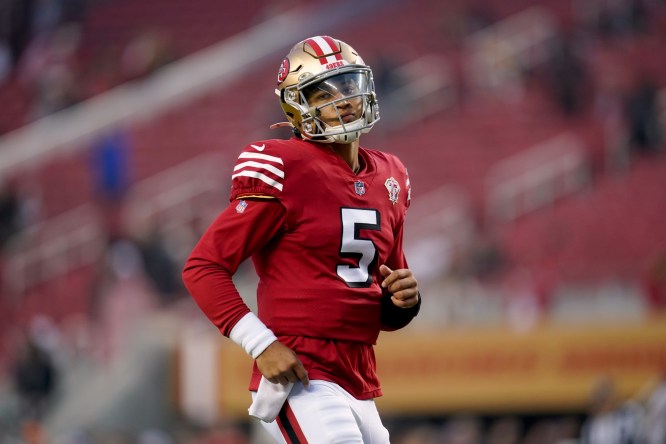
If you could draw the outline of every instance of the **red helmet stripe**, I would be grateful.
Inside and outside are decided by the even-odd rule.
[[[314,38],[309,38],[311,39],[306,40],[306,42],[314,51],[316,56],[321,59],[324,55],[323,51]],[[322,61],[322,65],[326,62]]]
[[[342,59],[340,52],[336,54],[332,54],[331,53],[337,50],[337,46],[332,38],[327,36],[321,37],[317,36],[306,40],[306,43],[309,44],[319,59],[321,64],[324,65],[333,61]],[[327,53],[332,55],[325,56]]]
[[[338,47],[338,46],[334,40],[334,39],[329,36],[322,36],[323,39],[328,43],[330,48],[331,48],[331,52],[337,51]],[[342,60],[342,57],[341,52],[337,52],[337,54],[335,54],[335,59],[338,60]]]

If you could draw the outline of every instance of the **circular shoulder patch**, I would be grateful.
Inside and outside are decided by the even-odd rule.
[[[284,81],[289,73],[290,63],[288,58],[285,58],[282,62],[278,72],[277,81],[278,85]]]

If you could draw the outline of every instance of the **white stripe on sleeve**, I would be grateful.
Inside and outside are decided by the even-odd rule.
[[[247,161],[236,165],[234,171],[241,170],[246,167],[254,167],[260,169],[264,169],[272,173],[281,178],[284,178],[284,172],[278,168],[266,163],[263,163],[251,161]]]
[[[275,188],[282,191],[283,185],[275,180],[261,173],[254,171],[248,171],[246,170],[232,175],[232,179],[241,176],[250,177],[258,179]]]
[[[259,159],[278,163],[282,165],[283,163],[282,159],[278,157],[265,154],[248,152],[243,152],[239,155],[239,159],[240,158]]]

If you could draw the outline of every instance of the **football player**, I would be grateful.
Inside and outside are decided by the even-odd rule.
[[[392,331],[406,326],[418,312],[421,302],[416,279],[408,267],[403,250],[403,224],[410,201],[410,181],[405,167],[396,156],[360,146],[358,139],[380,119],[371,70],[351,46],[328,36],[316,36],[297,43],[284,59],[278,71],[276,92],[288,121],[277,125],[292,126],[295,136],[288,140],[263,140],[250,143],[243,149],[233,170],[230,204],[205,232],[188,259],[183,272],[184,282],[198,305],[220,331],[245,349],[255,362],[249,389],[258,404],[265,384],[270,415],[255,414],[277,442],[342,443],[389,443],[389,436],[379,417],[373,398],[382,396],[373,347],[381,330]],[[259,279],[257,293],[258,315],[249,310],[231,280],[240,263],[251,256]]]

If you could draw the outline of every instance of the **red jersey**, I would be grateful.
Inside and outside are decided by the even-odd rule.
[[[231,276],[242,260],[251,255],[259,278],[257,293],[258,316],[283,343],[295,351],[308,371],[310,379],[322,379],[336,382],[360,400],[381,395],[372,346],[382,328],[380,302],[385,292],[380,286],[379,264],[384,264],[393,269],[408,268],[402,249],[403,222],[410,200],[410,184],[406,169],[395,156],[363,148],[359,149],[361,169],[356,175],[344,160],[325,145],[293,138],[289,140],[266,140],[248,145],[239,156],[232,177],[231,205],[204,235],[190,257],[185,273],[199,274],[189,281],[198,281],[212,271],[210,263],[222,265],[225,271],[214,285],[205,285],[199,290],[190,282],[188,287],[203,310],[225,335],[248,310],[238,294],[228,294]],[[256,390],[260,376],[255,366],[251,387]],[[220,292],[228,295],[221,301]]]

